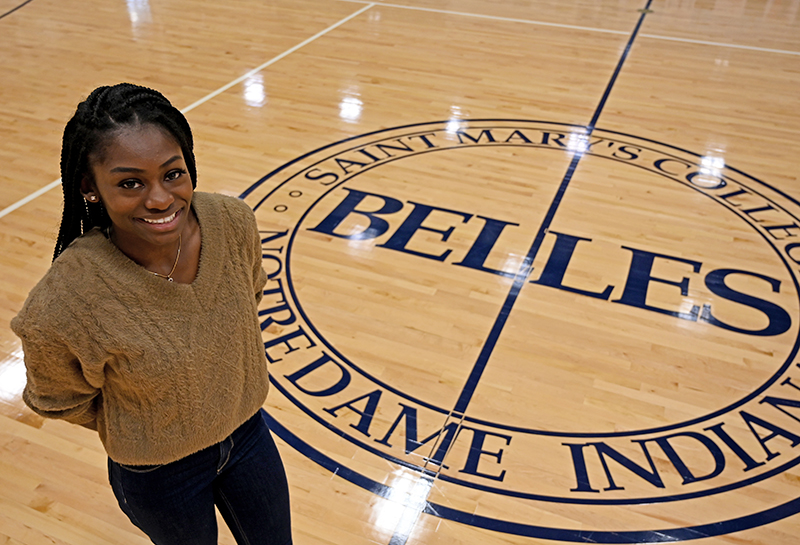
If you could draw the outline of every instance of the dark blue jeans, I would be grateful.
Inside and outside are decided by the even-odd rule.
[[[168,464],[155,466],[125,466],[108,459],[109,478],[116,497],[123,511],[156,545],[217,545],[216,505],[239,545],[288,545],[292,543],[291,534],[288,486],[280,457],[262,414],[263,408],[223,441],[180,460]]]

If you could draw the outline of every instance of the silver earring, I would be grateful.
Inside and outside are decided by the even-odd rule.
[[[88,198],[89,201],[91,202],[95,202],[97,201],[97,197],[94,195],[90,195]]]

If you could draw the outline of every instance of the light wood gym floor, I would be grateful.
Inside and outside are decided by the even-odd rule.
[[[343,0],[126,0],[0,0],[0,518],[0,544],[132,544],[149,542],[118,510],[107,482],[105,454],[96,436],[85,429],[37,417],[20,401],[25,375],[20,343],[7,326],[50,263],[60,214],[59,161],[61,131],[77,105],[95,86],[129,81],[159,89],[186,114],[195,134],[200,190],[240,195],[255,209],[264,237],[265,268],[272,276],[260,310],[273,384],[266,407],[290,478],[296,544],[424,544],[641,543],[692,540],[710,544],[791,545],[800,540],[800,366],[798,362],[800,245],[800,0],[397,0],[391,3]],[[219,542],[234,543],[224,528]]]

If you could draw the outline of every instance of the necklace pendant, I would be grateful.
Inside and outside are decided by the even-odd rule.
[[[167,278],[169,282],[173,282],[173,278],[171,277],[169,277]]]

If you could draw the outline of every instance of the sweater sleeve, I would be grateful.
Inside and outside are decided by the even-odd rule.
[[[27,332],[16,326],[15,331],[22,340],[27,376],[27,383],[23,392],[23,400],[35,413],[47,418],[58,418],[96,430],[97,405],[100,400],[100,389],[90,384],[84,376],[80,362],[67,346],[52,336],[41,334],[35,331]]]

